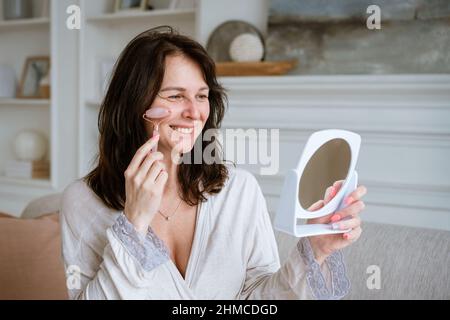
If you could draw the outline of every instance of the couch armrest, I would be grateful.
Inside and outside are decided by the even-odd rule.
[[[43,215],[52,213],[59,212],[61,204],[61,193],[57,193],[48,195],[35,199],[28,203],[28,204],[22,212],[21,214],[21,218],[28,219],[35,218]]]

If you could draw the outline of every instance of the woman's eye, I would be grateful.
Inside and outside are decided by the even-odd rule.
[[[208,96],[204,95],[200,95],[199,97],[201,100],[205,100],[208,99]]]
[[[169,99],[179,100],[183,98],[181,95],[177,95],[173,96],[169,96]]]

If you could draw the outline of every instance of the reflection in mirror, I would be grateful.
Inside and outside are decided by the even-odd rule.
[[[299,184],[299,200],[303,209],[311,211],[315,211],[319,209],[309,208],[316,202],[324,198],[325,192],[328,187],[333,185],[334,181],[344,180],[347,176],[351,160],[351,151],[348,142],[343,139],[333,139],[327,142],[320,147],[309,160],[301,176]]]

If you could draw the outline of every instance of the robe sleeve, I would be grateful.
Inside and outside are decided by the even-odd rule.
[[[278,248],[264,197],[259,186],[257,185],[254,199],[255,221],[251,240],[252,246],[248,260],[245,281],[240,293],[239,299],[342,299],[349,291],[350,283],[347,277],[342,253],[338,250],[328,257],[321,267],[315,259],[308,238],[300,238],[295,247],[291,250],[285,263],[280,267]]]
[[[62,256],[66,272],[66,283],[70,299],[84,299],[88,300],[107,299],[162,299],[166,298],[187,299],[193,298],[192,293],[172,279],[166,263],[170,259],[167,249],[162,241],[153,232],[150,227],[146,236],[140,234],[121,212],[116,219],[113,225],[106,230],[106,236],[107,242],[101,255],[94,249],[99,240],[86,221],[95,217],[96,212],[92,208],[88,200],[79,199],[75,189],[64,191],[60,215],[62,246]]]

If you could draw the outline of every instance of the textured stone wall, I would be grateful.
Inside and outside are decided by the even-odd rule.
[[[291,73],[298,74],[393,74],[416,73],[450,73],[450,0],[381,0],[377,1],[363,0],[272,0],[268,32],[266,40],[268,61],[289,58],[298,58],[300,65]],[[381,7],[381,30],[370,30],[366,28],[367,7],[373,3]]]

